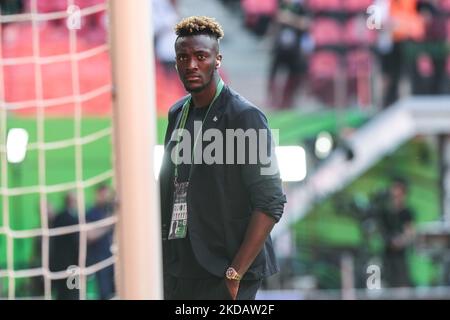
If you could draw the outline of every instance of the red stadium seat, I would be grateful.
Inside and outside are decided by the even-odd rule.
[[[66,11],[69,5],[69,0],[37,0],[37,11],[40,13],[44,13],[60,11]],[[73,4],[79,7],[84,8],[89,7],[98,4],[105,3],[107,0],[75,0]],[[25,0],[25,8],[27,12],[31,11],[32,0]]]
[[[244,14],[244,24],[247,28],[251,30],[256,34],[260,36],[265,35],[270,25],[270,22],[276,14],[278,8],[278,4],[277,0],[241,0],[241,7]]]
[[[316,46],[333,45],[337,45],[341,44],[342,40],[342,27],[339,22],[333,19],[325,18],[320,18],[315,20],[311,30],[312,36],[314,40]]]
[[[20,64],[16,61],[14,65],[4,65],[5,101],[11,104],[27,101],[34,101],[37,97],[35,81],[36,81],[35,65],[32,63]],[[40,66],[42,80],[42,99],[51,99],[69,97],[75,93],[72,84],[72,65],[70,61],[45,63]],[[30,23],[17,23],[7,25],[3,30],[2,57],[6,59],[26,57],[32,57],[36,55],[33,49],[33,31]],[[105,52],[87,59],[83,59],[78,62],[80,85],[81,94],[100,88],[111,83],[109,55]],[[49,24],[40,24],[38,28],[40,44],[39,51],[39,57],[48,57],[62,55],[70,53],[68,28],[62,28]],[[83,103],[83,115],[104,115],[110,111],[111,103],[110,93],[106,93]],[[73,114],[73,103],[46,108],[46,114],[63,116]],[[85,37],[78,35],[77,40],[77,52],[88,50],[91,45]],[[35,111],[36,104],[29,108],[17,110],[18,113],[32,115]],[[106,36],[102,34],[103,42],[104,44]]]
[[[356,49],[347,53],[345,58],[346,62],[347,90],[347,94],[348,104],[351,100],[355,102],[360,106],[366,106],[370,105],[372,92],[371,91],[371,77],[372,71],[371,67],[374,59],[372,53],[366,49]]]
[[[353,13],[356,12],[363,12],[365,13],[368,7],[373,4],[374,0],[342,0],[343,2],[343,7],[344,11]]]
[[[105,0],[75,0],[74,3],[81,8],[84,8],[92,6],[99,4],[104,3],[107,1]]]
[[[54,0],[50,1],[46,0],[36,0],[37,2],[37,12],[40,13],[46,13],[60,11],[66,11],[68,6],[68,1],[66,0]],[[32,4],[33,0],[26,0],[25,3],[25,9],[28,13],[32,11]]]
[[[323,103],[329,105],[333,105],[336,103],[335,98],[335,91],[336,77],[339,71],[339,65],[340,63],[338,55],[334,52],[330,51],[320,51],[315,53],[311,56],[309,68],[309,84],[312,94]]]
[[[346,58],[347,73],[348,77],[353,78],[370,75],[371,71],[371,65],[373,65],[373,56],[369,50],[361,49],[356,49],[358,50],[353,50],[347,53]]]
[[[340,11],[342,10],[341,0],[308,0],[308,6],[312,11],[316,12],[323,11],[327,12]]]
[[[339,64],[339,60],[338,56],[335,52],[329,51],[320,51],[313,54],[310,60],[310,76],[315,79],[333,78],[338,71]]]
[[[433,62],[430,56],[426,54],[422,54],[417,58],[416,63],[416,67],[419,74],[423,77],[429,77],[433,75],[434,71],[434,67]]]
[[[450,17],[448,20],[447,18],[447,24],[446,22],[447,26],[447,40],[450,41]]]
[[[365,16],[357,16],[350,19],[345,23],[344,28],[343,37],[345,44],[350,45],[371,45],[375,43],[377,35],[375,31],[367,28]]]
[[[241,6],[243,10],[246,15],[260,15],[262,14],[271,16],[275,14],[277,10],[278,6],[278,4],[276,0],[267,0],[263,1],[259,0],[241,0]]]
[[[448,13],[450,13],[450,0],[440,0],[439,5],[442,10]]]
[[[12,24],[8,24],[2,28],[2,58],[13,58],[28,57],[33,55],[32,38],[32,32],[31,23],[14,23]]]

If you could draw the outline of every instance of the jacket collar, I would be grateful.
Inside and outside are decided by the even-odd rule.
[[[204,131],[210,128],[214,128],[221,118],[226,108],[226,98],[229,94],[229,88],[226,84],[219,96],[213,104],[210,111],[207,116],[204,123],[203,131]],[[176,119],[174,130],[178,129],[180,125],[182,113],[182,106],[181,106]],[[182,105],[190,98],[187,96],[182,100],[181,105]]]

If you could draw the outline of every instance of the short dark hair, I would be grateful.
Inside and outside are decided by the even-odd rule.
[[[403,189],[404,192],[407,192],[408,190],[409,183],[408,182],[404,177],[399,176],[395,176],[392,178],[392,182],[393,186],[395,184],[400,185]]]
[[[96,188],[96,192],[99,192],[109,189],[109,186],[105,183],[101,183],[103,184],[99,184]]]
[[[180,21],[175,27],[175,32],[178,37],[183,37],[199,35],[208,35],[213,37],[220,41],[224,36],[224,32],[221,26],[214,18],[203,16],[191,16]]]

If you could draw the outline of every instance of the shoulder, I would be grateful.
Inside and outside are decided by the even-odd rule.
[[[189,95],[186,95],[170,107],[168,114],[169,120],[180,112],[185,102],[189,99]]]
[[[244,120],[254,118],[259,118],[267,120],[265,114],[255,105],[240,94],[228,87],[227,93],[228,101],[227,112],[230,116],[232,118],[236,120]]]

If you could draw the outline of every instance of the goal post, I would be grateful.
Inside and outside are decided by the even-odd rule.
[[[151,1],[145,0],[124,1],[120,0],[109,0],[110,15],[111,49],[113,68],[113,115],[116,183],[119,200],[117,233],[118,247],[118,260],[116,282],[119,299],[162,299],[162,265],[159,202],[159,193],[154,172],[154,147],[156,143],[156,124],[154,58],[152,37],[151,10]]]

